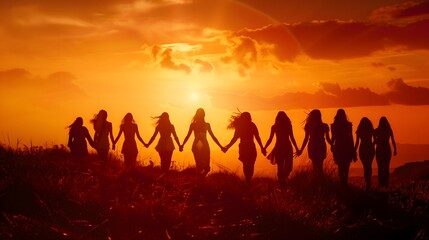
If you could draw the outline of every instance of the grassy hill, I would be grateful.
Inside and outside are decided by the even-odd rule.
[[[329,170],[324,180],[314,180],[307,169],[294,170],[286,188],[280,188],[274,179],[257,177],[249,188],[238,176],[225,170],[209,174],[204,182],[196,182],[194,169],[176,170],[163,176],[158,168],[140,167],[130,170],[123,169],[121,161],[113,157],[108,164],[101,164],[94,155],[84,163],[78,163],[70,159],[69,153],[63,148],[42,149],[38,148],[15,150],[0,146],[0,239],[7,239],[394,239],[429,239],[429,181],[425,179],[417,180],[383,190],[364,191],[357,187],[342,188],[338,185],[334,171]]]

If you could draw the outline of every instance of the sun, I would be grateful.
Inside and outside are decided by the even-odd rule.
[[[197,102],[200,98],[200,94],[197,92],[194,91],[190,93],[189,96],[189,100],[192,102]]]

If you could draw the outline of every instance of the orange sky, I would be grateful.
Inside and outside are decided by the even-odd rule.
[[[243,111],[250,111],[265,143],[277,111],[285,110],[292,119],[298,144],[303,140],[302,122],[306,112],[314,108],[321,108],[324,122],[331,123],[336,109],[344,107],[355,127],[362,116],[369,116],[376,126],[380,117],[386,115],[391,122],[398,143],[429,144],[429,54],[429,1],[408,1],[388,0],[372,1],[316,0],[286,1],[168,0],[95,0],[89,1],[18,0],[0,2],[0,111],[0,143],[15,145],[18,139],[23,144],[66,144],[67,127],[77,116],[82,116],[91,133],[89,119],[102,108],[107,110],[116,135],[122,118],[128,111],[133,113],[145,140],[151,136],[153,129],[151,117],[168,111],[182,141],[190,120],[197,107],[205,107],[208,119],[222,143],[227,143],[233,133],[225,129],[229,115],[238,108]],[[157,158],[155,149],[140,151],[140,159]],[[192,155],[188,153],[175,153],[175,157],[183,162],[192,161]],[[236,157],[233,152],[218,157],[231,160]]]

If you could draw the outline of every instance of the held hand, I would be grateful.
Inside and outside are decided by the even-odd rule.
[[[115,150],[115,144],[112,145],[112,150]]]
[[[184,146],[182,145],[179,146],[179,151],[182,152],[183,152],[183,150]]]
[[[264,156],[266,156],[266,149],[264,148],[262,148],[261,151]]]
[[[228,150],[228,148],[227,147],[223,147],[221,148],[222,152],[226,153]]]

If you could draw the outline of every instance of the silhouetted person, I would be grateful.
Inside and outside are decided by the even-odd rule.
[[[159,116],[153,118],[157,119],[154,133],[146,146],[147,148],[154,141],[158,133],[160,134],[160,138],[155,148],[160,156],[161,164],[161,168],[162,172],[167,172],[170,168],[173,151],[175,148],[171,135],[173,135],[174,139],[179,147],[180,149],[180,143],[175,130],[174,125],[172,125],[169,118],[169,114],[166,112],[164,112]]]
[[[194,141],[192,145],[192,150],[196,164],[197,178],[204,178],[210,170],[210,150],[209,145],[207,139],[207,131],[215,143],[223,150],[223,148],[216,137],[212,131],[209,123],[205,122],[205,112],[203,108],[198,108],[194,116],[190,125],[189,130],[181,146],[180,147],[180,151],[183,151],[184,146],[188,140],[192,132],[194,133]]]
[[[299,152],[301,154],[308,142],[308,155],[312,163],[315,176],[319,178],[323,176],[323,162],[326,157],[326,146],[325,137],[329,144],[331,141],[329,135],[329,127],[326,123],[322,122],[321,112],[317,109],[313,109],[308,115],[306,119],[304,128],[305,132],[305,137],[301,148]]]
[[[99,156],[102,161],[107,161],[108,152],[110,147],[109,140],[110,136],[110,140],[113,144],[114,140],[112,130],[112,123],[107,121],[107,112],[104,110],[100,110],[98,114],[91,120],[92,125],[93,124],[95,132],[94,135],[94,146]]]
[[[78,160],[81,161],[88,155],[88,151],[86,139],[90,144],[92,147],[94,143],[92,139],[87,128],[83,125],[83,120],[81,117],[77,117],[73,123],[69,126],[68,125],[69,130],[68,147],[70,148],[72,156]]]
[[[249,186],[254,173],[254,165],[256,160],[257,154],[256,147],[254,142],[254,138],[255,138],[260,147],[262,154],[267,155],[261,141],[258,130],[256,126],[252,121],[251,116],[249,112],[243,112],[231,116],[230,123],[228,126],[228,129],[235,129],[234,135],[229,144],[225,146],[224,150],[225,152],[240,138],[239,149],[239,159],[243,164],[243,170],[245,178],[246,184]]]
[[[331,149],[333,153],[334,161],[338,166],[338,171],[340,182],[341,184],[346,185],[348,184],[348,179],[350,164],[352,160],[357,161],[354,145],[352,130],[352,123],[348,121],[346,114],[344,109],[338,109],[334,121],[331,125],[331,129],[332,137],[331,141],[332,145]]]
[[[390,143],[391,139],[394,150],[395,157],[397,153],[396,144],[394,138],[393,132],[389,123],[386,117],[380,117],[379,124],[374,133],[376,149],[376,160],[378,167],[378,175],[379,183],[380,187],[389,187],[389,169],[392,153]]]
[[[139,133],[138,127],[133,118],[133,116],[131,113],[127,113],[124,117],[120,126],[120,130],[115,140],[114,139],[113,147],[117,143],[123,132],[125,140],[124,140],[121,152],[124,156],[124,161],[126,168],[130,168],[135,167],[136,163],[136,159],[138,154],[138,150],[137,145],[135,139],[135,135],[142,144],[146,145],[146,144],[141,137]]]
[[[371,188],[372,168],[372,164],[374,157],[375,153],[374,142],[374,130],[372,122],[366,117],[363,117],[360,122],[356,131],[356,136],[355,151],[359,153],[359,157],[363,165],[364,169],[364,175],[366,187],[367,191]]]
[[[272,164],[277,164],[277,174],[280,185],[284,186],[285,182],[289,175],[292,170],[293,164],[293,154],[292,143],[295,148],[296,152],[299,152],[294,136],[291,122],[285,111],[281,111],[277,114],[274,125],[272,125],[270,135],[265,145],[264,149],[265,153],[272,140],[275,134],[276,138],[276,142],[274,147],[270,154],[266,158],[270,159]]]

